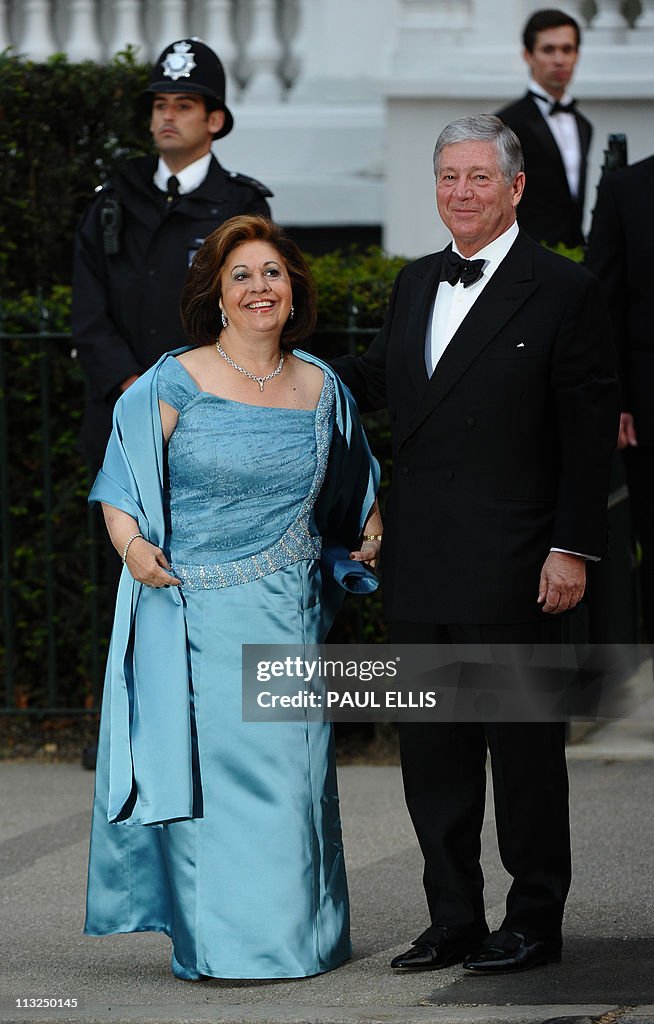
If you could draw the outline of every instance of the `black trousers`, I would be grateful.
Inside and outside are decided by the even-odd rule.
[[[490,753],[498,842],[503,865],[513,879],[507,898],[503,925],[532,937],[560,943],[562,916],[571,878],[567,767],[565,757],[565,723],[473,722],[434,723],[411,722],[399,724],[400,746],[406,802],[425,861],[424,884],[432,924],[419,938],[428,940],[442,924],[477,939],[487,934],[480,852],[486,788],[486,759]],[[391,624],[391,640],[397,643],[560,643],[560,620],[545,617],[543,622],[512,625],[460,626],[399,622]]]
[[[628,448],[623,451],[623,456],[630,498],[631,513],[635,532],[641,548],[641,560],[639,572],[642,604],[642,616],[646,640],[650,645],[654,645],[654,446],[639,446],[634,448]]]

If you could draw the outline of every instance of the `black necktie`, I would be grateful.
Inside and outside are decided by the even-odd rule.
[[[465,259],[451,249],[444,251],[440,279],[454,285],[461,280],[464,288],[468,287],[482,276],[486,260],[482,259],[470,260]]]
[[[179,195],[179,181],[175,175],[171,175],[168,179],[167,184],[167,194],[166,198],[168,203],[172,203]]]

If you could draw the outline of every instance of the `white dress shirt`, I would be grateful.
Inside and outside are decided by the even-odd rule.
[[[174,175],[179,183],[179,194],[183,195],[196,189],[206,178],[211,160],[211,153],[209,152],[185,167]],[[160,155],[157,168],[153,177],[153,181],[156,187],[163,192],[168,192],[168,179],[174,174]]]
[[[462,322],[514,243],[518,235],[518,225],[514,222],[507,230],[468,259],[482,259],[486,260],[482,275],[477,281],[465,288],[460,281],[453,285],[442,281],[438,287],[426,336],[425,353],[425,361],[428,375],[431,376],[437,364]],[[455,243],[453,243],[453,251],[461,255]]]
[[[561,154],[570,191],[572,197],[576,198],[579,192],[581,157],[581,146],[576,119],[573,112],[560,112],[553,115],[549,113],[551,105],[555,102],[555,98],[551,96],[532,79],[529,84],[529,91],[535,94],[534,99],[554,138]],[[565,105],[571,101],[571,97],[566,92],[559,102]]]

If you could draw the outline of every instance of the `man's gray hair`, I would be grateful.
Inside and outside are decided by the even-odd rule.
[[[524,161],[520,143],[514,132],[497,117],[491,115],[480,114],[459,118],[449,123],[442,131],[437,140],[433,156],[435,174],[438,179],[440,157],[444,146],[471,141],[493,142],[495,146],[500,170],[507,183],[512,183],[517,173],[524,170]]]

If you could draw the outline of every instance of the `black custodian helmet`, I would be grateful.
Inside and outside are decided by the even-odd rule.
[[[225,122],[221,130],[213,135],[215,139],[226,136],[233,128],[233,117],[225,103],[225,72],[221,61],[211,48],[196,38],[187,38],[171,44],[162,51],[152,70],[146,93],[161,93],[165,92],[202,94],[215,102],[215,109],[221,109],[225,115]]]

